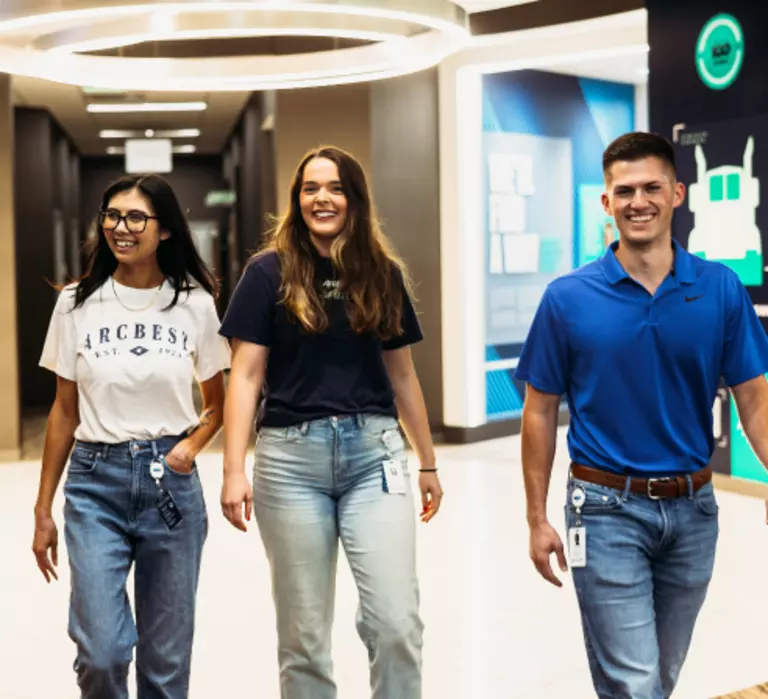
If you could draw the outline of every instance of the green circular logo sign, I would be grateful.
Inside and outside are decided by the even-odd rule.
[[[741,26],[736,18],[728,14],[718,14],[707,22],[702,29],[697,41],[696,50],[696,63],[698,74],[706,86],[714,90],[723,90],[730,86],[737,78],[742,68],[744,57],[744,38]]]

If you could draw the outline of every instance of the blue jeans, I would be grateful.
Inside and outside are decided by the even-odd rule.
[[[71,570],[71,592],[69,633],[77,648],[75,668],[83,699],[128,699],[127,678],[135,645],[138,697],[142,699],[182,699],[188,696],[196,594],[202,551],[208,525],[200,479],[195,467],[189,475],[173,472],[167,465],[160,485],[171,493],[184,519],[172,530],[167,527],[158,510],[158,489],[148,470],[154,457],[167,454],[179,438],[163,438],[153,441],[136,441],[115,445],[77,442],[72,454],[65,484],[65,536]],[[125,583],[134,563],[136,623],[133,618]]]
[[[383,462],[389,458],[407,461],[396,420],[379,415],[321,419],[286,429],[261,428],[257,442],[254,475],[254,511],[270,565],[277,620],[281,699],[334,699],[337,695],[332,673],[331,642],[338,547],[341,540],[357,585],[360,601],[356,627],[369,655],[373,699],[418,699],[421,695],[422,622],[419,615],[419,598],[415,557],[415,511],[409,479],[406,494],[388,494],[383,488]]]
[[[689,496],[657,500],[641,495],[600,486],[570,478],[566,508],[566,525],[575,526],[576,514],[570,498],[573,488],[579,485],[587,495],[581,518],[586,537],[586,567],[571,569],[581,612],[585,643],[595,691],[601,699],[665,699],[671,696],[687,653],[698,614],[704,601],[713,569],[718,531],[718,509],[712,484],[707,484],[694,494],[689,484]]]

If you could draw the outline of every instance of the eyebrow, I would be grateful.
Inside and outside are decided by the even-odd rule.
[[[613,185],[613,190],[620,189],[634,189],[637,187],[660,186],[663,184],[661,180],[655,180],[647,182],[641,184],[633,183],[618,183]]]
[[[316,185],[319,183],[313,180],[306,180],[308,181],[304,181],[303,186],[310,185],[308,184]],[[333,180],[328,183],[329,184],[338,185],[342,184],[340,180]]]

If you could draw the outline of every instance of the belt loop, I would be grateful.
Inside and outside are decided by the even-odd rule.
[[[629,493],[630,491],[632,478],[630,475],[626,475],[626,479],[624,489],[622,495],[622,501],[625,502],[628,500]]]
[[[306,436],[308,432],[309,428],[309,422],[306,421],[300,424],[299,430],[302,436]]]
[[[692,479],[690,474],[686,474],[685,477],[687,483],[688,495],[688,499],[693,500],[694,498],[694,488]]]
[[[150,443],[151,443],[153,458],[158,460],[159,456],[159,452],[157,446],[156,440],[151,440]]]
[[[100,452],[100,458],[104,461],[108,461],[111,445],[106,443],[102,443],[99,450]]]
[[[363,429],[364,428],[366,424],[366,420],[364,415],[359,413],[355,415],[356,419],[356,422],[359,429]]]

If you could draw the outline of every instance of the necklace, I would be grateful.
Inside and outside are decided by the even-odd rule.
[[[137,312],[145,311],[146,310],[153,306],[158,295],[164,284],[165,279],[156,289],[151,301],[145,306],[141,308],[132,308],[125,305],[119,297],[115,284],[114,277],[111,278],[112,289],[115,297],[122,307],[128,311]]]

